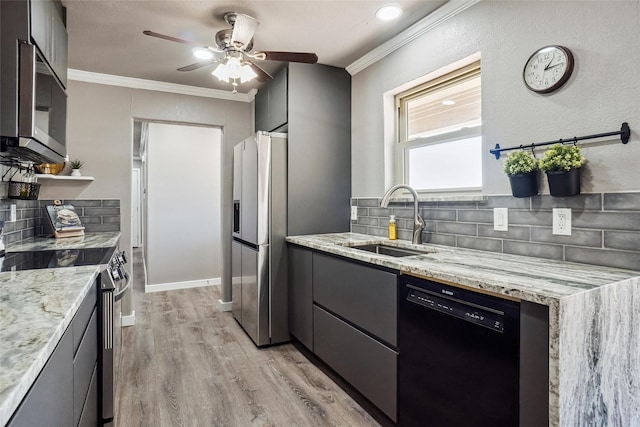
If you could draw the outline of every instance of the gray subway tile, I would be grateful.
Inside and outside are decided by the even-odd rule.
[[[357,199],[351,198],[350,206],[357,206]]]
[[[604,246],[607,248],[636,251],[640,252],[640,233],[635,232],[613,231],[604,231]]]
[[[425,226],[423,230],[423,232],[436,232],[437,228],[437,222],[435,221],[431,221],[427,220],[426,222],[425,220]],[[413,229],[413,224],[412,225],[411,223],[410,228]]]
[[[517,226],[509,225],[508,231],[497,231],[493,229],[493,225],[478,224],[478,236],[483,237],[490,237],[506,239],[513,240],[530,240],[530,227],[526,226]]]
[[[565,249],[565,256],[567,261],[589,264],[628,269],[638,270],[640,267],[640,253],[636,252],[626,252],[614,250],[584,248],[567,246]]]
[[[85,231],[88,232],[99,232],[116,231],[120,231],[120,227],[119,224],[89,224],[85,226]]]
[[[413,219],[414,215],[413,209],[405,208],[396,208],[394,207],[391,211],[390,215],[392,214],[396,216],[396,218],[409,218]]]
[[[572,226],[579,228],[587,228],[607,230],[625,230],[636,231],[640,230],[640,213],[634,213],[630,212],[626,213],[618,212],[577,212],[572,215]]]
[[[437,202],[436,206],[438,207],[436,208],[443,208],[464,209],[477,209],[479,203],[475,202],[470,202],[466,201],[462,202],[447,201],[445,202]]]
[[[367,227],[351,223],[351,232],[356,233],[367,234]]]
[[[640,210],[640,193],[604,193],[604,210]]]
[[[602,247],[602,234],[600,231],[590,230],[572,229],[572,233],[570,236],[562,235],[555,235],[552,233],[553,229],[548,227],[531,227],[531,241],[550,243],[564,244],[580,246]]]
[[[115,223],[120,224],[121,220],[121,217],[119,216],[103,216],[102,219],[102,223],[106,224],[111,223]]]
[[[382,217],[389,217],[391,214],[391,209],[389,208],[383,208],[377,207],[379,208],[370,207],[369,209],[368,207],[369,215],[369,216]]]
[[[387,228],[373,227],[367,227],[367,233],[365,234],[368,234],[381,237],[387,237],[388,235],[388,230]]]
[[[456,246],[465,248],[474,249],[493,252],[502,252],[502,240],[496,239],[479,238],[462,236],[458,236],[456,240]]]
[[[362,207],[379,207],[380,205],[380,199],[376,198],[358,198],[357,201],[357,206]]]
[[[120,199],[105,199],[101,201],[103,207],[119,207],[121,206]]]
[[[552,215],[551,211],[541,211],[537,212],[517,210],[510,210],[508,216],[509,224],[525,225],[529,225],[548,226],[552,224]]]
[[[70,201],[65,201],[65,204],[72,204],[76,209],[79,208],[98,208],[103,207],[102,201],[100,200],[68,200]]]
[[[358,207],[357,212],[358,210],[358,217],[367,216],[369,216],[369,209],[367,208],[362,208]]]
[[[493,223],[493,210],[457,210],[457,221],[462,222],[487,223]]]
[[[477,228],[476,224],[463,223],[451,222],[437,222],[437,232],[440,233],[458,234],[465,235],[477,235]]]
[[[559,245],[525,242],[505,240],[503,243],[503,253],[550,259],[556,259],[561,260],[563,257],[563,248]]]
[[[367,226],[379,226],[379,219],[374,217],[359,217],[357,221],[357,224]]]
[[[443,245],[455,247],[456,241],[456,235],[449,235],[433,233],[423,233],[423,242],[428,243]]]
[[[412,230],[398,230],[397,233],[397,238],[401,240],[405,240],[412,241],[413,237],[413,233]]]
[[[84,211],[84,216],[94,216],[115,215],[119,215],[120,213],[120,209],[118,208],[85,208]]]
[[[583,210],[602,210],[601,193],[597,194],[581,194],[569,197],[555,197],[548,195],[543,195],[532,200],[532,210],[559,208],[569,208]]]
[[[421,209],[420,213],[425,220],[429,219],[430,220],[456,221],[456,211],[452,209]]]
[[[87,217],[83,216],[84,217],[79,217],[82,224],[86,226],[88,224],[101,224],[103,219],[99,216],[91,216]]]
[[[489,208],[502,207],[520,209],[530,209],[530,198],[517,198],[510,196],[489,196],[486,204],[482,205],[483,208]]]

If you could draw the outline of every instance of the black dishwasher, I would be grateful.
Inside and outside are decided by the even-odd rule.
[[[519,415],[519,334],[520,312],[519,303],[415,277],[403,275],[400,280],[398,340],[398,424],[402,426],[448,427],[467,426],[517,426]]]

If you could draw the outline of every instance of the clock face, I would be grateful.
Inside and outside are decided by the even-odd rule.
[[[525,85],[531,90],[538,93],[548,93],[558,89],[568,80],[573,70],[573,57],[570,51],[565,47],[555,46],[546,46],[533,53],[525,65],[523,72],[523,77]]]

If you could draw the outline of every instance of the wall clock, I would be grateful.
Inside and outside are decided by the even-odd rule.
[[[541,48],[534,52],[527,61],[523,70],[523,79],[527,88],[537,93],[550,93],[560,88],[568,80],[572,73],[574,64],[574,59],[572,53],[568,48],[557,45],[550,45]]]

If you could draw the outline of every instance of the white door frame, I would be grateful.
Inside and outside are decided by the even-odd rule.
[[[132,248],[141,247],[143,243],[142,240],[142,217],[141,206],[142,202],[141,193],[141,172],[140,168],[132,168],[132,185],[131,216],[131,232]]]

